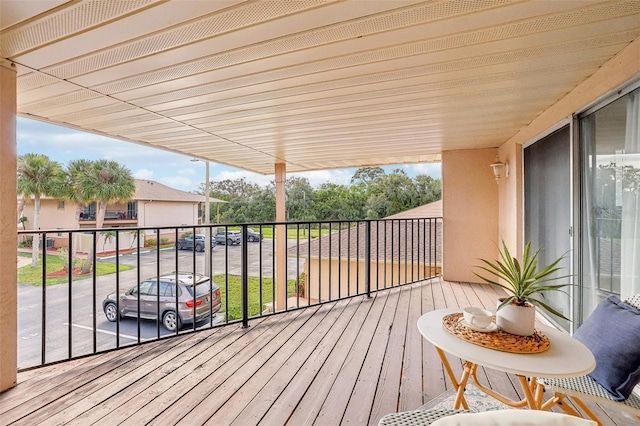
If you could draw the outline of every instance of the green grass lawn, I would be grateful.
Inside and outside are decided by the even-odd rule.
[[[18,268],[18,282],[24,284],[38,286],[42,286],[42,257],[40,254],[38,267],[32,269],[31,264]],[[63,270],[63,261],[60,256],[52,255],[47,255],[47,274]],[[96,275],[99,276],[116,273],[116,265],[112,263],[102,262],[96,262]],[[47,277],[47,285],[53,285],[68,282],[68,274],[60,277]],[[133,269],[133,266],[127,265],[120,265],[120,272]],[[89,274],[90,275],[74,276],[73,281],[84,279],[93,276]],[[31,258],[31,255],[22,253],[19,255]]]
[[[304,239],[308,238],[308,234],[309,230],[300,228],[299,233],[297,228],[288,227],[287,232],[287,239],[295,239],[299,237],[300,239]],[[265,227],[262,228],[261,232],[264,238],[273,238],[275,232],[275,228],[271,226]],[[317,238],[321,235],[329,235],[329,229],[311,229],[311,238]],[[229,227],[229,230],[241,231],[241,227]],[[252,226],[251,228],[257,232],[261,231],[259,226]],[[336,226],[333,230],[334,234],[339,231]]]
[[[225,282],[226,275],[215,275],[214,282],[220,287],[222,302],[221,313],[226,311],[229,320],[241,319],[242,315],[241,292],[241,280],[239,276],[228,276],[228,283]],[[260,299],[260,279],[256,277],[250,277],[248,284],[249,290],[248,294],[249,316],[255,316],[260,314],[264,309],[264,304],[273,301],[273,280],[270,278],[262,278],[262,306]],[[295,293],[295,280],[287,280],[287,295]],[[225,296],[228,287],[228,300]]]

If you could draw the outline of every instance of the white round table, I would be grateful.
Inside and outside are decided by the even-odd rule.
[[[420,317],[417,323],[418,328],[423,337],[434,345],[455,388],[458,392],[454,408],[467,407],[463,394],[469,374],[480,389],[504,403],[516,407],[528,406],[532,409],[543,409],[541,384],[536,383],[536,377],[562,378],[580,376],[590,373],[596,366],[594,355],[581,343],[564,332],[538,322],[536,328],[550,339],[550,348],[541,353],[517,353],[505,352],[477,345],[452,334],[443,327],[442,320],[446,315],[462,311],[458,309],[444,309],[432,311]],[[475,372],[478,365],[517,375],[526,398],[521,401],[513,401],[489,389],[478,383]],[[459,382],[452,371],[444,352],[460,358],[464,361],[464,370]]]

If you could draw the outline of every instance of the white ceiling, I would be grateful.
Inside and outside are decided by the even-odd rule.
[[[640,35],[640,1],[543,1],[455,0],[447,1],[373,0],[348,1],[316,0],[247,1],[231,0],[88,0],[84,1],[36,0],[0,0],[0,56],[16,63],[18,71],[18,111],[20,115],[157,147],[265,174],[273,174],[275,163],[285,163],[288,172],[362,166],[439,161],[442,150],[498,147],[579,84]]]

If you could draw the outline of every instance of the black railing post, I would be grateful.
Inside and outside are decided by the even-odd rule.
[[[365,231],[365,269],[364,273],[365,289],[367,297],[370,298],[370,278],[371,256],[371,221],[367,221]]]
[[[248,299],[248,227],[245,223],[242,227],[242,239],[241,243],[242,247],[241,265],[242,301],[242,318],[243,328],[249,328],[248,318],[249,320]]]
[[[47,327],[46,323],[47,315],[47,295],[46,291],[47,285],[46,275],[47,267],[47,260],[46,251],[43,251],[42,258],[42,273],[41,277],[42,281],[42,317],[41,324],[42,322],[41,331],[42,336],[41,341],[41,363],[45,365],[46,359],[46,334]],[[32,244],[32,250],[37,250],[37,248]]]

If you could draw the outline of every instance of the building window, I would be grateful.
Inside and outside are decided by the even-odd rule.
[[[137,219],[137,201],[131,201],[127,203],[127,211],[126,215],[127,219]]]
[[[63,200],[59,200],[58,203],[58,210],[64,210],[65,206],[65,201]]]

